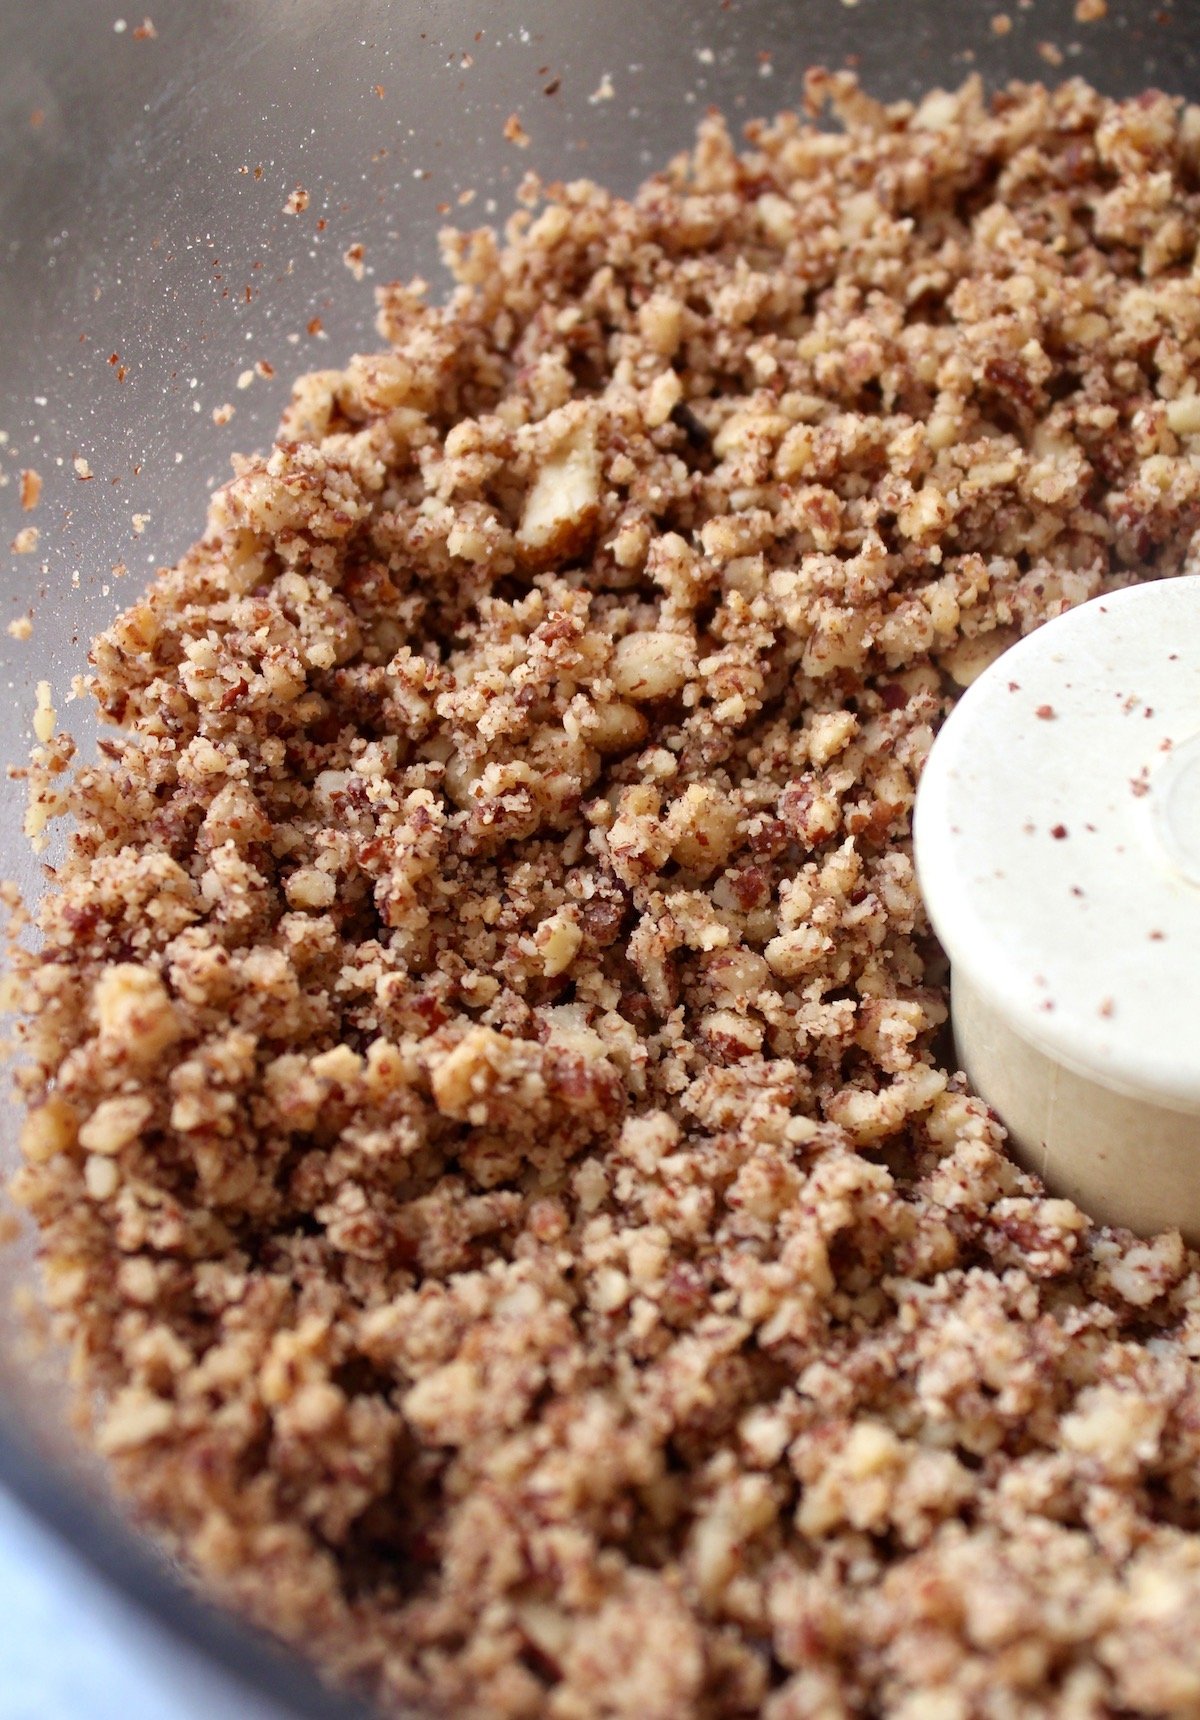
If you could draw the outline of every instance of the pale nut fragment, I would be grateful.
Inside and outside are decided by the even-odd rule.
[[[700,1040],[705,1049],[720,1063],[730,1063],[758,1053],[762,1048],[764,1033],[762,1022],[729,1009],[717,1009],[707,1012],[701,1019],[699,1025]]]
[[[105,970],[95,987],[94,1002],[101,1037],[129,1062],[141,1066],[150,1064],[178,1040],[182,1031],[175,1007],[160,977],[150,968],[134,963],[118,963]]]
[[[600,495],[600,466],[592,426],[585,421],[560,442],[537,472],[527,498],[515,540],[526,561],[545,566],[570,557],[585,546],[598,515]]]
[[[644,519],[627,520],[619,530],[610,545],[614,559],[618,566],[627,569],[640,567],[645,560],[651,539],[649,526]]]
[[[1178,398],[1167,403],[1166,410],[1167,423],[1173,434],[1186,436],[1200,435],[1200,395],[1194,394]]]
[[[770,970],[763,956],[743,946],[732,949],[719,950],[707,958],[704,968],[705,979],[720,1007],[736,1007],[741,1010],[755,1002],[770,980]]]
[[[727,417],[713,439],[712,447],[714,455],[719,459],[757,445],[772,445],[781,441],[789,429],[789,422],[783,415],[751,409],[735,412]]]
[[[79,1131],[79,1143],[90,1153],[113,1156],[137,1139],[151,1115],[151,1102],[142,1095],[122,1095],[101,1101]]]
[[[473,1106],[486,1096],[494,1075],[494,1065],[507,1059],[511,1053],[511,1044],[489,1027],[475,1026],[436,1064],[431,1073],[431,1086],[435,1105],[442,1114],[463,1121],[470,1120]]]
[[[70,1150],[78,1136],[78,1119],[72,1106],[60,1096],[52,1095],[44,1104],[31,1111],[25,1120],[20,1137],[20,1148],[24,1158],[32,1164],[44,1164],[58,1154]]]
[[[581,928],[569,912],[561,909],[539,924],[534,935],[534,943],[539,952],[544,976],[554,978],[567,971],[579,950],[583,940]]]
[[[684,307],[680,300],[667,293],[655,292],[640,306],[637,315],[640,332],[654,351],[666,358],[673,356],[680,343],[683,325]]]
[[[118,1167],[111,1157],[93,1154],[87,1158],[84,1168],[84,1181],[88,1194],[93,1200],[101,1201],[111,1198],[119,1188],[120,1178]]]
[[[350,1046],[343,1043],[313,1057],[309,1065],[311,1073],[319,1079],[326,1080],[346,1088],[353,1086],[362,1072],[365,1060]]]
[[[710,784],[691,784],[682,796],[672,804],[665,822],[672,844],[672,857],[687,870],[705,876],[724,865],[732,848],[738,825],[738,810],[725,793]]]
[[[938,656],[938,662],[959,687],[968,687],[1017,640],[1018,635],[1015,629],[997,628],[987,633],[961,638]]]
[[[946,529],[952,517],[952,513],[945,497],[935,485],[928,483],[908,500],[897,512],[897,525],[901,534],[910,540],[927,541]]]
[[[791,481],[801,476],[813,466],[817,433],[813,426],[801,423],[792,426],[785,435],[775,455],[775,472],[782,481]]]
[[[802,925],[780,934],[767,943],[764,953],[766,961],[772,972],[784,979],[792,979],[818,965],[831,946],[827,936],[812,925]]]
[[[814,764],[823,767],[847,745],[858,731],[858,720],[851,711],[819,712],[812,717],[809,726],[809,757]]]
[[[332,875],[312,866],[298,868],[288,879],[284,888],[289,905],[294,908],[319,911],[330,907],[336,898],[336,880]]]
[[[646,426],[652,429],[660,427],[668,421],[672,413],[683,398],[683,387],[680,377],[672,368],[659,374],[645,391],[644,416]]]
[[[613,656],[612,679],[618,693],[638,703],[669,697],[679,692],[695,673],[696,663],[695,645],[689,636],[659,631],[629,633],[617,643]]]
[[[606,756],[631,750],[641,744],[649,730],[646,718],[634,706],[623,701],[614,701],[595,707],[581,722],[580,729],[588,744],[601,754]]]
[[[44,745],[48,744],[54,736],[57,714],[52,702],[50,682],[43,680],[37,683],[33,727],[37,740]]]
[[[174,1406],[140,1386],[128,1386],[119,1392],[113,1400],[96,1437],[96,1444],[102,1454],[110,1455],[142,1446],[163,1435],[171,1428],[175,1418]]]

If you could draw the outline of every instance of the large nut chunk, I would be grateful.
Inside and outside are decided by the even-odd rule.
[[[1166,415],[1168,426],[1176,435],[1189,436],[1200,435],[1200,395],[1193,394],[1180,397],[1167,403],[1166,408]]]
[[[169,1432],[176,1419],[176,1411],[171,1403],[154,1395],[143,1386],[131,1385],[121,1390],[112,1400],[96,1438],[97,1447],[103,1455],[109,1456],[133,1450],[161,1438]]]
[[[285,892],[289,906],[303,910],[321,911],[333,905],[337,894],[337,883],[333,876],[314,866],[304,866],[297,869],[286,881]]]
[[[132,1063],[142,1065],[151,1063],[178,1040],[182,1031],[175,1007],[160,977],[150,968],[134,963],[118,963],[107,969],[97,982],[94,999],[101,1038],[108,1041]]]
[[[142,1094],[116,1096],[102,1101],[79,1131],[79,1143],[90,1153],[113,1156],[119,1153],[139,1137],[149,1120],[152,1108],[149,1100]]]
[[[690,636],[655,630],[629,634],[617,642],[612,665],[612,679],[618,694],[638,703],[669,697],[679,692],[696,671],[696,648]]]
[[[78,1119],[72,1106],[59,1095],[51,1095],[43,1105],[29,1112],[20,1135],[20,1146],[23,1157],[30,1163],[45,1164],[58,1154],[70,1150],[78,1136]]]
[[[460,1121],[483,1122],[487,1116],[487,1101],[500,1075],[514,1059],[513,1041],[484,1026],[476,1026],[471,1028],[461,1041],[434,1066],[431,1072],[431,1085],[435,1105],[442,1114]]]
[[[605,756],[628,751],[641,744],[648,731],[647,719],[632,704],[615,700],[592,708],[581,721],[580,728],[585,739],[596,751]]]
[[[1018,637],[1015,628],[997,628],[990,632],[960,638],[937,658],[938,663],[960,687],[970,686]]]
[[[592,422],[585,420],[574,425],[550,451],[535,476],[527,496],[516,540],[524,561],[544,566],[567,559],[581,550],[589,540],[598,517],[600,497],[600,465]]]
[[[682,797],[674,802],[666,819],[666,827],[672,842],[672,855],[682,867],[706,877],[726,863],[737,831],[738,815],[736,806],[724,792],[710,784],[690,784]]]
[[[444,1117],[532,1140],[532,1130],[561,1127],[567,1116],[587,1130],[606,1129],[625,1106],[623,1078],[606,1056],[594,1054],[593,1049],[519,1040],[476,1024],[451,1049],[434,1051],[428,1066],[434,1103]]]
[[[548,978],[558,977],[569,969],[582,944],[583,935],[579,925],[569,911],[561,909],[540,923],[534,935],[534,942],[539,954],[544,975]]]

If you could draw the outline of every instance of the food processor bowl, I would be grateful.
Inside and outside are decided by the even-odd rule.
[[[419,274],[443,290],[436,235],[443,224],[503,221],[524,175],[595,178],[625,192],[690,142],[698,118],[712,105],[739,122],[802,104],[805,68],[851,66],[877,97],[907,98],[978,72],[986,84],[1081,75],[1114,96],[1153,86],[1200,99],[1200,27],[1186,3],[1108,0],[1107,16],[1084,23],[1069,0],[613,0],[569,7],[560,0],[408,0],[136,0],[0,0],[0,547],[0,679],[4,683],[3,764],[18,767],[29,750],[36,683],[48,680],[61,722],[87,755],[96,738],[88,704],[69,701],[91,637],[202,530],[206,494],[228,474],[230,453],[269,445],[291,378],[374,345],[372,285]],[[195,1598],[164,1554],[122,1523],[99,1468],[72,1440],[62,1354],[37,1331],[35,1250],[30,1236],[0,1251],[0,1481],[63,1538],[107,1586],[140,1609],[146,1649],[202,1669],[214,1713],[323,1715],[355,1712],[310,1674]],[[23,785],[0,785],[0,872],[36,894],[42,864],[22,837]],[[0,1108],[0,1172],[14,1168],[20,1114],[10,1101]],[[30,468],[44,481],[37,509],[23,510],[19,474]],[[7,547],[32,525],[38,542],[24,554]]]

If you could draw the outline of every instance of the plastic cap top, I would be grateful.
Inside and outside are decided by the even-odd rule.
[[[1133,586],[1068,611],[1007,651],[965,692],[937,738],[921,780],[914,825],[917,870],[934,927],[951,960],[1017,1033],[1055,1060],[1111,1089],[1176,1109],[1200,1111],[1200,575]]]

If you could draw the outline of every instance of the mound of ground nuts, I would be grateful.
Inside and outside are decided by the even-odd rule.
[[[1001,1128],[952,1067],[941,962],[914,883],[908,824],[922,762],[954,694],[1021,633],[1103,589],[1200,566],[1199,112],[1156,93],[1116,104],[1081,84],[962,90],[883,108],[842,75],[811,74],[808,117],[751,125],[739,156],[719,119],[629,202],[586,182],[526,186],[503,243],[489,230],[444,237],[456,287],[444,306],[401,284],[380,292],[382,352],[300,379],[272,452],[238,461],[197,545],[94,643],[91,689],[110,730],[87,766],[41,711],[29,831],[66,812],[75,832],[37,911],[41,948],[12,956],[26,1049],[24,1157],[15,1190],[40,1232],[46,1298],[70,1342],[95,1441],[133,1504],[219,1595],[388,1708],[494,1720],[819,1720],[1197,1714],[1200,1696],[1200,1276],[1179,1238],[1103,1230],[1009,1162]]]

